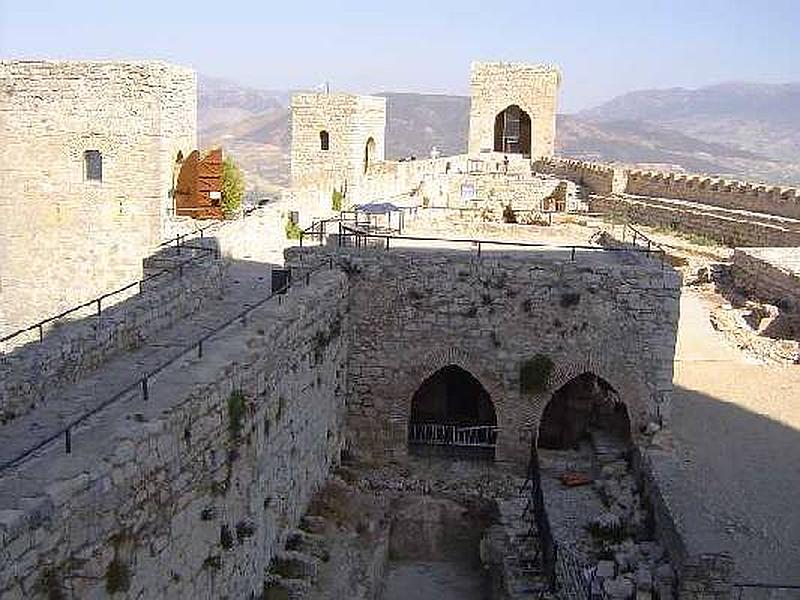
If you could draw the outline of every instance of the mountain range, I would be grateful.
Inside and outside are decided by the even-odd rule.
[[[674,88],[626,93],[591,109],[557,116],[556,151],[558,155],[601,161],[611,161],[631,166],[713,174],[786,185],[800,183],[800,84],[768,84],[730,83],[694,89]],[[200,77],[198,100],[198,127],[201,148],[221,145],[244,169],[249,189],[265,194],[274,193],[288,186],[290,135],[288,103],[292,92],[261,90],[218,79]],[[377,94],[387,98],[386,156],[395,159],[411,155],[426,157],[434,145],[444,155],[466,152],[470,99],[464,96],[385,92]]]

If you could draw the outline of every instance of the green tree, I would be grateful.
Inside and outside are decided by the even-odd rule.
[[[231,158],[224,158],[223,163],[222,174],[221,207],[226,217],[233,215],[240,209],[245,187],[244,177],[242,172]]]
[[[343,202],[343,195],[341,191],[334,189],[332,193],[332,209],[335,211],[341,211]]]

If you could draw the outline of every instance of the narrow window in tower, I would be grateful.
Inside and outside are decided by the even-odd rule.
[[[84,153],[84,177],[86,181],[102,181],[102,156],[99,150],[86,150]]]
[[[320,131],[320,144],[321,150],[325,151],[329,150],[329,133],[326,130]]]

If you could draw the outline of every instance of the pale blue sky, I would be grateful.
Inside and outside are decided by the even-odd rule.
[[[334,89],[369,93],[385,90],[467,94],[470,61],[477,59],[556,63],[564,72],[560,111],[584,108],[629,90],[659,87],[694,87],[727,81],[800,82],[800,0],[685,0],[633,1],[521,0],[516,3],[468,0],[324,1],[219,0],[215,2],[166,0],[0,0],[0,57],[9,58],[159,58],[194,67],[199,73],[230,78],[252,86],[276,89],[304,88],[329,80]]]

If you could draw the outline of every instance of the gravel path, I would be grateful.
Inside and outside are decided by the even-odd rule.
[[[672,431],[674,435],[678,467],[665,487],[678,514],[686,525],[689,547],[726,547],[736,559],[737,581],[800,585],[800,398],[800,366],[780,366],[759,364],[736,349],[710,326],[708,301],[695,291],[684,289],[675,361]]]

